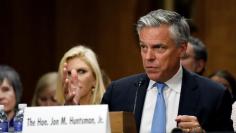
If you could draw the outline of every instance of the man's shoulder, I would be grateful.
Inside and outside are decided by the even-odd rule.
[[[223,91],[225,90],[223,86],[220,84],[213,81],[206,77],[190,72],[186,72],[187,77],[185,78],[191,78],[194,83],[195,84],[197,84],[201,89],[202,87],[205,91],[207,88],[212,89],[214,90],[212,91]]]
[[[108,103],[109,105],[113,104],[122,103],[121,101],[130,101],[126,99],[134,98],[136,90],[137,90],[140,85],[140,84],[144,84],[148,83],[148,79],[149,80],[146,74],[144,73],[139,73],[141,74],[137,74],[121,78],[114,81],[108,86],[102,100],[102,103]],[[111,109],[114,107],[112,106],[108,107]],[[140,83],[141,82],[143,83]]]
[[[143,81],[148,79],[147,75],[144,73],[138,73],[140,74],[136,74],[128,76],[118,79],[112,82],[122,83],[120,82],[134,82]]]
[[[114,89],[117,90],[115,89],[119,90],[121,88],[126,88],[130,89],[135,88],[140,85],[143,84],[141,85],[145,85],[149,83],[149,79],[147,75],[144,73],[141,73],[137,74],[125,77],[112,81],[110,85],[109,84],[108,89],[111,88],[113,88],[114,91]]]

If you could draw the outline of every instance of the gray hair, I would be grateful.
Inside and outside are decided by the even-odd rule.
[[[191,36],[190,36],[189,40],[189,44],[193,46],[194,53],[195,55],[195,59],[198,60],[203,59],[201,60],[207,61],[208,55],[207,50],[203,42],[199,39],[195,37]]]
[[[23,88],[22,90],[22,85],[19,74],[11,67],[6,65],[0,65],[0,85],[6,78],[9,81],[13,88],[15,92],[16,100],[16,105],[20,102],[22,94]]]
[[[138,20],[136,29],[139,35],[141,29],[144,27],[158,27],[162,25],[163,24],[168,25],[170,26],[170,30],[172,37],[175,41],[177,46],[180,46],[181,43],[186,42],[187,44],[190,35],[190,31],[189,26],[185,18],[183,17],[179,14],[173,11],[164,10],[162,9],[157,9],[159,10],[152,11],[146,15],[142,17]]]

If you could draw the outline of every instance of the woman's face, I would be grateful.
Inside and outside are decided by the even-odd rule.
[[[55,98],[56,89],[55,87],[57,86],[49,86],[47,87],[41,91],[38,95],[37,102],[37,106],[52,106],[59,105],[59,104]]]
[[[96,82],[96,80],[95,78],[92,70],[87,63],[80,58],[78,56],[67,61],[67,67],[69,79],[71,78],[71,72],[73,69],[77,72],[78,78],[78,84],[80,91],[80,99],[87,98],[85,97],[91,96],[92,92],[92,90],[95,86]]]
[[[7,111],[7,113],[13,111],[14,111],[14,109],[16,105],[16,97],[15,92],[9,81],[6,79],[4,79],[2,83],[0,85],[0,104],[4,105],[4,109],[6,113]]]

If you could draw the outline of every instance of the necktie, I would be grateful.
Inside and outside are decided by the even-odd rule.
[[[151,133],[165,133],[166,131],[166,107],[164,98],[163,93],[164,87],[167,86],[163,83],[159,83],[155,84],[157,85],[158,92],[157,95],[157,99],[154,113],[152,122]]]

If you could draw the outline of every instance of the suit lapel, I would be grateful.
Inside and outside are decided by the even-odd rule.
[[[179,104],[179,109],[178,114],[181,115],[191,115],[198,116],[197,112],[196,111],[199,98],[199,94],[198,86],[195,81],[193,75],[184,69],[183,70],[183,76],[181,92]],[[137,99],[135,115],[138,128],[138,131],[140,126],[143,108],[146,94],[150,79],[149,81],[149,79],[145,73],[144,75],[142,75],[141,79],[143,79],[143,83],[139,88],[137,97],[138,97]],[[137,87],[137,83],[135,86]]]
[[[200,94],[199,92],[198,85],[197,85],[193,75],[184,69],[183,70],[183,74],[182,85],[180,98],[179,105],[179,109],[178,114],[181,115],[191,115],[198,116],[196,110],[198,106],[199,94]]]

